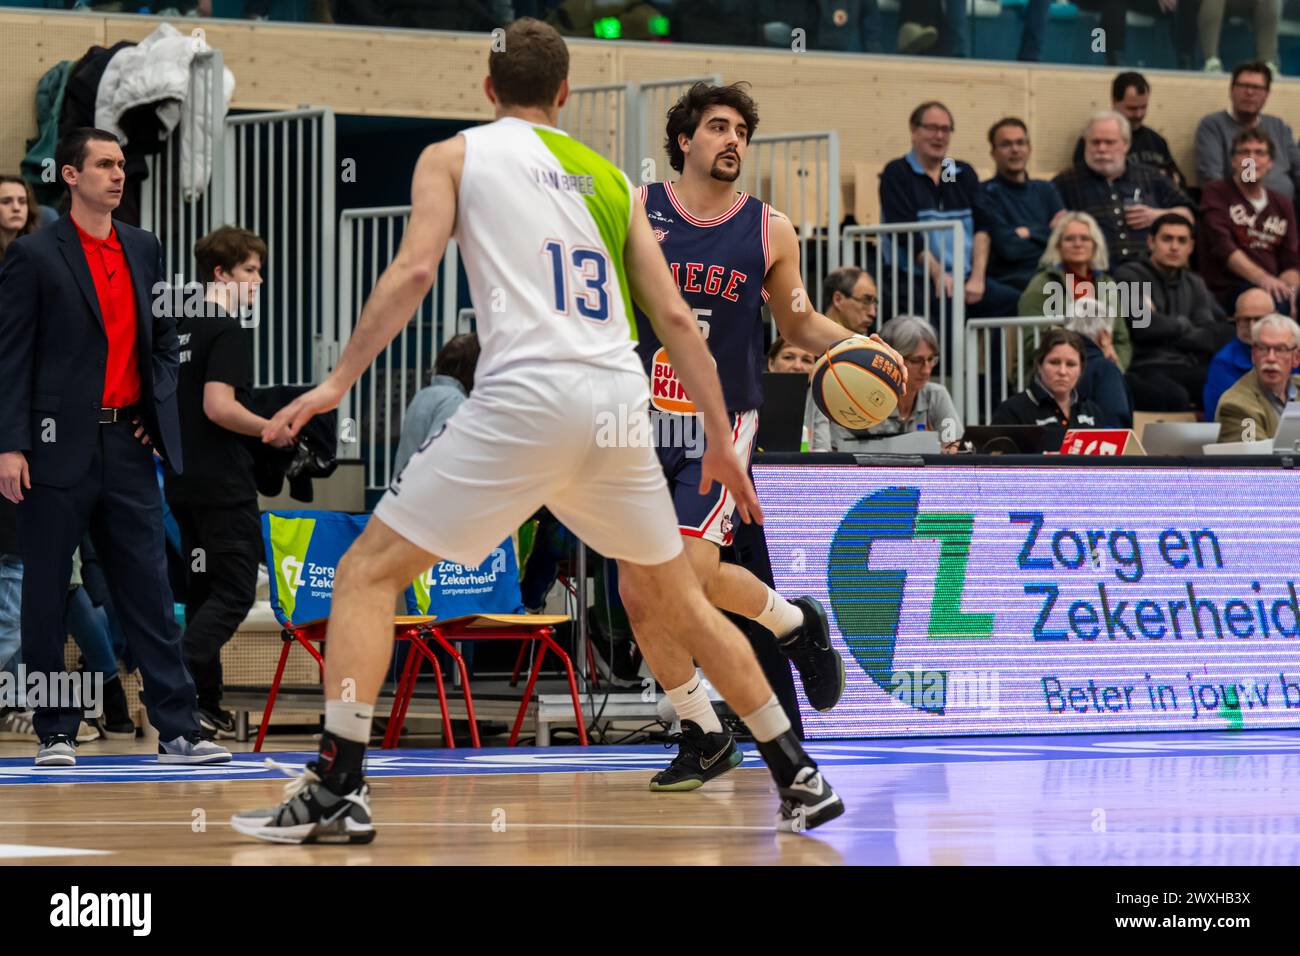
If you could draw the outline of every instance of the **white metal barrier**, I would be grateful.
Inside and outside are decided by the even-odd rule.
[[[970,319],[965,322],[965,408],[961,410],[967,424],[981,424],[989,422],[998,405],[1012,395],[1024,390],[1028,385],[1033,351],[1037,349],[1043,330],[1064,324],[1064,317],[1029,316],[1013,318]]]
[[[178,126],[167,139],[161,152],[147,159],[149,174],[144,184],[141,200],[141,221],[143,228],[157,235],[162,245],[164,282],[173,283],[179,275],[186,281],[195,274],[192,252],[195,242],[223,219],[227,201],[227,181],[220,171],[223,152],[224,124],[214,124],[210,180],[203,185],[203,164],[197,149],[192,150],[186,168],[182,167],[182,129]],[[217,117],[224,112],[223,91],[224,64],[221,51],[208,48],[195,54],[190,66],[188,98],[193,105],[195,97],[206,94],[209,101],[204,114]],[[196,126],[203,120],[200,109],[185,110],[185,122],[190,124],[188,141],[195,145],[201,140]]]
[[[472,310],[457,310],[458,249],[452,240],[441,263],[436,284],[407,325],[381,353],[342,400],[339,411],[339,459],[365,459],[367,491],[385,490],[391,479],[391,469],[405,411],[412,397],[427,381],[440,347],[459,331],[472,331]],[[364,305],[380,276],[396,256],[410,212],[410,206],[347,210],[342,213],[339,224],[338,350],[346,346]],[[331,355],[330,369],[338,358]]]
[[[961,222],[953,220],[903,223],[885,223],[849,227],[843,231],[843,263],[863,269],[874,277],[879,297],[877,326],[898,315],[913,315],[927,319],[935,329],[939,342],[940,376],[945,379],[959,415],[969,421],[969,413],[965,407],[966,349],[964,297],[966,238]],[[935,296],[937,272],[932,268],[931,259],[943,261],[945,252],[949,252],[954,295]]]
[[[255,231],[267,241],[266,281],[259,301],[254,349],[255,386],[315,383],[330,366],[329,350],[337,340],[334,279],[335,243],[335,118],[332,110],[306,108],[288,111],[245,114],[228,118],[223,164],[226,202],[224,222]]]
[[[824,276],[839,266],[841,254],[840,225],[842,218],[838,132],[832,131],[756,136],[750,141],[738,185],[742,190],[766,202],[790,218],[799,240],[801,273],[806,288],[813,297],[812,305],[820,310]]]
[[[633,167],[626,170],[634,184],[671,179],[674,173],[670,166],[665,148],[667,113],[676,101],[696,83],[702,82],[717,86],[722,84],[722,77],[717,74],[645,82],[637,85],[638,140]]]
[[[559,127],[612,162],[631,176],[630,168],[635,165],[639,147],[639,112],[637,104],[637,86],[634,82],[573,87],[567,102],[559,117]]]

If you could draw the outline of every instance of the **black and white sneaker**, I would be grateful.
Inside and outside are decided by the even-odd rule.
[[[200,706],[198,710],[198,717],[201,731],[207,739],[235,739],[235,721],[233,713],[219,708],[209,708]]]
[[[285,800],[277,807],[238,814],[231,817],[231,825],[239,833],[272,843],[295,844],[329,843],[367,844],[373,841],[375,834],[369,803],[370,788],[361,779],[346,793],[338,794],[326,787],[317,772],[315,762],[310,762],[300,775],[285,786]],[[269,765],[288,771],[286,767],[267,760]]]
[[[776,822],[777,831],[799,833],[810,830],[843,814],[846,807],[816,767],[806,766],[801,768],[790,786],[779,786],[778,791],[781,798],[781,805]]]
[[[706,782],[739,765],[744,756],[735,743],[734,737],[728,733],[706,733],[693,721],[683,720],[681,733],[673,738],[680,750],[669,766],[654,776],[648,788],[655,792],[679,792],[697,789]]]
[[[74,766],[76,762],[76,739],[68,735],[57,734],[42,738],[35,761],[36,766]]]
[[[187,736],[182,736],[170,741],[160,741],[158,751],[158,762],[169,764],[204,765],[229,762],[232,758],[229,750],[209,740],[204,740],[200,734],[196,733]]]
[[[794,664],[799,673],[807,700],[818,712],[828,712],[836,706],[842,696],[845,685],[845,667],[840,655],[830,643],[828,616],[820,602],[808,595],[791,600],[804,614],[804,623],[778,642],[781,650]]]

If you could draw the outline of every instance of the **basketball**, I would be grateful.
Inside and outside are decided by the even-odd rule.
[[[820,358],[814,367],[811,389],[816,407],[832,421],[846,428],[859,430],[869,428],[883,421],[895,407],[904,389],[903,371],[889,352],[879,344],[862,336],[853,336],[835,345]]]

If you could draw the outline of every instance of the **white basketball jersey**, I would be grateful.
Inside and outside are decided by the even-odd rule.
[[[633,344],[635,332],[623,256],[632,209],[632,190],[620,169],[559,130],[514,118],[503,118],[487,125],[465,130],[466,150],[460,185],[456,238],[467,274],[481,348],[476,378],[481,380],[524,363],[576,362],[604,368],[642,372]]]

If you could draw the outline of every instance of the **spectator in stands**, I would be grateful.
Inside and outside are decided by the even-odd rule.
[[[429,385],[415,394],[405,412],[394,464],[394,476],[398,475],[415,452],[431,437],[437,434],[466,399],[473,387],[475,372],[480,353],[480,346],[476,334],[468,333],[455,336],[446,342],[435,359],[434,375]]]
[[[884,421],[866,430],[851,430],[832,422],[818,410],[814,412],[812,450],[849,452],[869,450],[873,441],[919,431],[930,431],[938,435],[945,451],[955,451],[963,428],[950,395],[944,386],[930,379],[939,359],[938,341],[932,326],[921,317],[899,316],[885,323],[880,332],[881,338],[903,355],[908,371],[908,387],[896,407]]]
[[[1129,429],[1133,424],[1131,398],[1122,370],[1107,354],[1114,354],[1112,333],[1114,318],[1097,299],[1085,299],[1078,303],[1073,315],[1066,322],[1066,328],[1079,334],[1085,346],[1083,369],[1077,387],[1079,400],[1090,400],[1100,408],[1106,423]]]
[[[1294,313],[1296,290],[1300,282],[1300,244],[1292,201],[1264,186],[1276,150],[1266,133],[1257,128],[1239,132],[1233,143],[1233,177],[1205,184],[1202,194],[1202,219],[1200,225],[1200,273],[1222,306],[1230,307],[1240,293],[1251,288],[1261,288],[1273,296],[1276,311],[1289,315]]]
[[[853,266],[844,266],[829,273],[823,283],[823,313],[853,333],[871,334],[877,321],[878,303],[877,288],[871,275],[863,270]]]
[[[1030,179],[1028,172],[1031,145],[1024,121],[1008,116],[996,122],[989,130],[990,153],[996,165],[996,176],[981,184],[981,197],[989,226],[990,250],[988,273],[995,280],[1022,291],[1036,271],[1056,221],[1065,212],[1060,198],[1049,181]]]
[[[816,49],[829,51],[879,53],[883,52],[882,37],[883,26],[881,12],[877,0],[820,0],[816,5],[819,20],[815,45]]]
[[[6,248],[17,238],[35,232],[40,226],[36,197],[30,185],[20,175],[0,175],[0,263],[4,260]]]
[[[1131,142],[1128,156],[1132,160],[1158,169],[1180,187],[1186,187],[1186,180],[1175,160],[1164,137],[1144,124],[1150,98],[1150,87],[1143,74],[1129,71],[1118,74],[1112,82],[1111,93],[1111,107],[1129,121]],[[1085,164],[1085,142],[1082,136],[1077,141],[1073,161],[1076,166]]]
[[[1253,18],[1255,53],[1256,60],[1265,62],[1274,74],[1281,74],[1278,65],[1278,23],[1280,3],[1275,0],[1234,0],[1233,5],[1239,9],[1250,8]],[[1222,72],[1222,63],[1218,55],[1222,23],[1229,0],[1199,0],[1198,22],[1201,50],[1205,59],[1204,68],[1205,72]]]
[[[1226,341],[1227,325],[1221,322],[1223,314],[1202,279],[1187,267],[1194,244],[1191,221],[1172,212],[1155,220],[1149,237],[1150,259],[1125,263],[1115,270],[1115,279],[1126,287],[1134,353],[1127,373],[1136,409],[1162,411],[1187,411],[1199,406],[1211,355]]]
[[[1196,131],[1194,145],[1199,182],[1203,186],[1215,180],[1230,178],[1233,174],[1233,145],[1238,134],[1247,129],[1258,129],[1266,134],[1275,147],[1271,168],[1262,185],[1293,201],[1300,174],[1300,153],[1289,125],[1282,118],[1263,113],[1271,87],[1273,72],[1265,63],[1251,62],[1237,66],[1233,71],[1230,92],[1231,108],[1207,115],[1200,122]]]
[[[1167,0],[1077,0],[1076,5],[1087,10],[1100,11],[1101,27],[1105,43],[1104,52],[1107,64],[1115,66],[1124,65],[1127,61],[1126,53],[1127,13],[1132,12],[1154,17],[1170,15],[1166,22],[1180,68],[1190,68],[1195,42],[1195,13],[1187,7],[1196,0]]]
[[[1087,348],[1084,339],[1076,332],[1061,328],[1053,328],[1045,332],[1034,355],[1034,374],[1029,388],[1003,401],[994,412],[992,420],[993,425],[1037,425],[1045,428],[1041,448],[1054,451],[1059,449],[1068,429],[1103,427],[1110,424],[1099,406],[1092,401],[1080,398],[1076,390],[1086,363]]]
[[[1274,305],[1271,295],[1263,290],[1251,288],[1241,293],[1237,298],[1232,319],[1235,324],[1236,335],[1215,354],[1210,363],[1203,392],[1203,410],[1207,420],[1214,416],[1221,397],[1238,379],[1252,368],[1251,331],[1255,323],[1264,316],[1273,313]],[[1295,369],[1300,372],[1300,361]]]
[[[0,496],[0,674],[15,672],[21,656],[20,610],[22,578],[22,561],[19,553],[15,504]],[[23,701],[15,701],[16,706],[7,706],[0,700],[0,741],[17,739],[29,741],[35,737],[31,712],[23,707]]]
[[[990,246],[988,227],[979,198],[979,179],[970,165],[946,156],[954,127],[953,115],[942,103],[931,101],[920,104],[910,116],[912,150],[905,156],[888,163],[882,173],[880,190],[883,221],[887,223],[926,221],[961,221],[966,238],[964,270],[968,277],[963,291],[968,317],[1013,315],[1018,291],[986,275]],[[912,305],[931,291],[924,288],[924,264],[927,259],[935,298],[953,297],[952,246],[949,233],[943,232],[931,236],[930,249],[938,249],[938,256],[923,246],[909,267],[912,278]],[[898,303],[890,303],[890,311],[901,311]],[[930,313],[937,316],[940,310],[936,307]]]
[[[1018,304],[1018,315],[1053,318],[1063,323],[1073,316],[1079,302],[1098,301],[1108,305],[1104,311],[1115,316],[1110,341],[1101,345],[1104,354],[1122,370],[1126,369],[1133,353],[1127,324],[1111,305],[1117,300],[1115,282],[1108,272],[1108,256],[1104,238],[1096,221],[1088,213],[1067,211],[1056,223],[1039,264],[1039,270],[1030,281]],[[1032,330],[1025,333],[1026,348],[1031,350]]]
[[[1300,342],[1300,328],[1292,319],[1272,313],[1255,322],[1251,332],[1252,369],[1243,375],[1220,399],[1215,417],[1221,426],[1219,442],[1264,440],[1274,436],[1280,422],[1281,414],[1287,403],[1297,400],[1300,377],[1292,374]]]
[[[222,681],[221,650],[241,625],[255,601],[258,565],[263,552],[253,455],[247,439],[259,438],[269,421],[247,408],[253,383],[252,336],[239,319],[251,313],[262,282],[261,269],[267,250],[264,240],[248,230],[225,225],[201,238],[193,248],[197,275],[205,290],[204,314],[192,315],[190,309],[179,319],[180,361],[177,401],[186,461],[182,475],[167,471],[166,499],[180,530],[182,554],[187,564],[186,628],[182,639],[186,662],[196,686],[200,727],[208,737],[234,737],[234,717],[221,707]]]
[[[1142,256],[1150,227],[1157,218],[1169,212],[1177,213],[1190,221],[1194,221],[1193,202],[1183,191],[1159,171],[1128,158],[1132,137],[1128,120],[1119,112],[1105,111],[1095,115],[1084,131],[1085,147],[1084,164],[1060,173],[1053,181],[1067,209],[1088,212],[1098,222],[1106,239],[1110,261],[1115,266]]]
[[[769,348],[767,355],[767,368],[768,372],[810,374],[817,359],[810,353],[791,344],[778,336]]]

